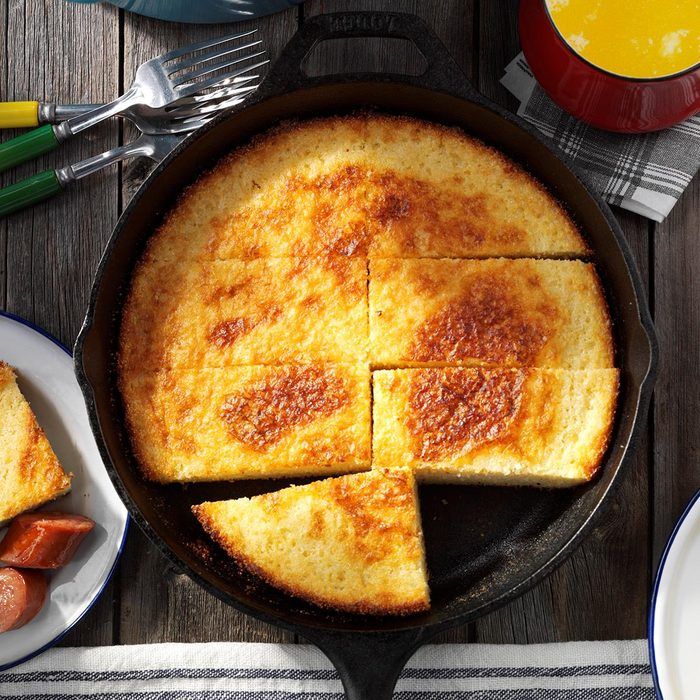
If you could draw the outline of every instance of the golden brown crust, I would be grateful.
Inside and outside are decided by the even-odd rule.
[[[371,455],[369,370],[366,366],[310,364],[283,366],[257,366],[203,369],[172,369],[122,373],[120,381],[127,426],[137,460],[147,478],[161,482],[264,478],[322,475],[364,470],[369,467]]]
[[[241,392],[228,395],[220,409],[220,415],[230,433],[239,441],[258,450],[264,451],[294,427],[307,424],[322,416],[330,415],[347,405],[350,399],[346,380],[322,367],[308,366],[304,367],[289,367],[246,388]]]
[[[408,401],[409,411],[407,423],[413,442],[413,452],[416,459],[431,461],[443,459],[455,452],[459,453],[468,443],[472,451],[480,446],[504,440],[516,427],[521,415],[521,405],[527,371],[494,372],[481,369],[464,370],[460,368],[445,369],[428,369],[412,376],[409,387]]]
[[[463,358],[475,358],[492,364],[531,365],[552,334],[557,321],[557,307],[548,298],[540,279],[534,278],[531,284],[532,298],[540,298],[537,308],[528,307],[523,298],[505,281],[493,278],[492,274],[485,272],[473,276],[462,291],[461,297],[451,301],[435,316],[429,319],[418,328],[409,356],[419,362],[440,361],[458,361]]]
[[[585,255],[590,252],[575,226],[559,204],[534,178],[497,151],[454,128],[406,117],[366,113],[283,123],[228,155],[182,194],[177,207],[166,216],[161,231],[185,231],[195,220],[200,230],[196,256],[251,258],[274,255],[367,255],[392,256]],[[230,206],[214,206],[202,211],[199,200],[209,190],[214,191],[227,178],[235,179],[235,195]],[[302,213],[314,235],[294,230]],[[148,245],[148,254],[164,254],[154,237]],[[279,163],[274,176],[259,163]],[[335,157],[347,140],[347,158]],[[312,152],[328,163],[313,163]],[[279,230],[293,238],[280,242]],[[236,179],[238,168],[251,176]],[[382,153],[395,153],[384,163]],[[303,165],[295,170],[295,158]],[[501,192],[504,181],[509,189]]]

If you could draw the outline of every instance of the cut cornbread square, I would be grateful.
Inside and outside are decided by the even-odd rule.
[[[175,368],[158,371],[121,371],[120,384],[127,422],[134,449],[146,478],[162,482],[180,482],[326,475],[367,469],[371,458],[370,393],[369,371],[365,365],[314,365],[258,366],[198,369]]]
[[[606,450],[613,424],[620,372],[614,369],[566,370],[451,367],[374,371],[373,376],[373,458],[375,465],[403,464],[413,468],[420,480],[442,482],[563,487],[586,482],[594,475]]]
[[[405,257],[580,256],[590,251],[578,231],[558,202],[530,175],[499,152],[455,129],[416,119],[374,113],[339,116],[282,124],[226,157],[185,191],[150,244],[152,255],[182,260],[321,255]]]
[[[195,267],[188,273],[179,272],[177,262],[140,265],[136,273],[123,317],[120,360],[124,366],[149,368],[180,367],[221,367],[233,365],[278,364],[314,362],[353,362],[366,359],[368,342],[366,262],[358,258],[281,258],[215,261],[204,267]]]
[[[27,510],[35,508],[62,495],[70,490],[71,476],[63,470],[31,408],[18,387],[14,371],[6,362],[0,362],[0,524]]]
[[[370,323],[370,362],[376,367],[441,365],[535,366],[561,368],[612,367],[614,358],[611,327],[606,304],[594,266],[580,261],[520,259],[459,260],[447,259],[372,259],[370,263],[369,303]]]
[[[241,565],[280,589],[321,606],[364,614],[406,614],[428,609],[429,594],[418,503],[414,478],[410,470],[397,468],[337,477],[249,498],[205,503],[193,507],[193,512],[213,539]]]

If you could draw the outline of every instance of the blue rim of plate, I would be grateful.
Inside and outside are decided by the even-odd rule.
[[[654,647],[654,635],[655,615],[658,592],[668,556],[678,534],[687,517],[691,512],[696,504],[700,501],[700,490],[698,490],[690,500],[686,506],[682,514],[676,523],[664,549],[657,571],[655,579],[651,598],[648,625],[648,643],[651,672],[656,696],[658,700],[664,700],[659,684],[656,657]]]
[[[0,666],[0,673],[21,664],[41,654],[54,646],[70,631],[75,627],[92,608],[100,598],[112,578],[123,552],[130,525],[131,519],[127,512],[123,536],[118,548],[117,553],[111,568],[99,589],[86,607],[75,620],[51,640],[38,649],[15,661]],[[0,317],[4,317],[19,323],[35,331],[52,342],[72,358],[73,356],[71,350],[55,337],[34,323],[8,311],[0,310]]]

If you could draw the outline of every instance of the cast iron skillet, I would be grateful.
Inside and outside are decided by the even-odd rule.
[[[136,522],[175,565],[215,595],[245,613],[296,632],[320,647],[337,667],[349,699],[389,699],[401,669],[416,648],[441,630],[470,621],[524,592],[560,564],[586,533],[608,499],[645,417],[655,374],[657,343],[637,271],[618,225],[606,205],[592,193],[550,144],[517,118],[495,106],[474,91],[438,39],[423,22],[410,15],[360,12],[332,14],[309,19],[287,47],[251,100],[190,137],[154,170],[123,213],[99,266],[86,318],[75,348],[76,372],[83,391],[94,433],[110,475]],[[622,379],[619,409],[611,445],[599,478],[589,485],[569,490],[547,490],[424,486],[420,493],[433,603],[429,612],[402,618],[369,618],[320,610],[277,591],[240,572],[203,533],[189,511],[190,505],[205,500],[249,495],[279,488],[284,482],[249,482],[166,486],[145,482],[140,476],[125,433],[122,409],[115,385],[114,359],[124,292],[145,241],[183,188],[225,153],[283,119],[356,110],[363,107],[408,114],[461,128],[506,152],[548,186],[563,201],[589,238],[612,307]],[[411,40],[427,60],[427,71],[421,76],[367,74],[309,78],[301,67],[311,48],[324,39],[371,36],[397,37]]]

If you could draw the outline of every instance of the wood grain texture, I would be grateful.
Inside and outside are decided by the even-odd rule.
[[[123,644],[169,641],[294,641],[293,636],[242,614],[221,602],[189,579],[175,571],[138,529],[133,527],[120,567],[121,603],[119,614],[118,641]],[[131,14],[124,15],[124,82],[128,85],[140,63],[166,51],[207,38],[257,27],[259,36],[272,61],[297,29],[297,9],[293,9],[261,20],[227,25],[190,25],[165,23]],[[154,165],[142,159],[125,163],[123,170],[123,197],[125,204]],[[124,131],[125,140],[133,139],[133,128],[127,127]]]
[[[664,223],[657,226],[654,250],[654,302],[656,325],[660,341],[661,365],[655,392],[653,561],[655,570],[671,530],[690,498],[700,487],[700,318],[700,277],[697,270],[700,257],[700,182],[697,176]]]
[[[105,171],[59,196],[54,200],[17,214],[0,222],[1,287],[0,298],[3,308],[32,320],[71,347],[83,319],[94,271],[117,216],[117,171]],[[25,0],[21,2],[1,3],[0,16],[3,35],[1,72],[2,100],[55,99],[67,102],[98,101],[114,98],[118,93],[118,12],[98,6],[71,5],[53,0]],[[116,124],[109,124],[66,145],[56,152],[5,174],[1,183],[8,184],[44,169],[67,164],[101,152],[112,146],[116,139]],[[79,626],[64,639],[65,644],[110,644],[113,638],[112,613],[115,588],[111,586]],[[2,133],[3,140],[15,134]]]

